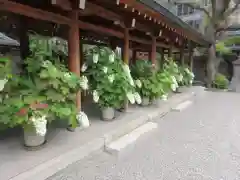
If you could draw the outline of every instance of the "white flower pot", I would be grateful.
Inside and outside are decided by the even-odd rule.
[[[30,148],[33,147],[37,147],[43,145],[45,142],[45,135],[43,136],[37,134],[34,127],[30,126],[28,126],[24,128],[24,144],[25,146]]]
[[[150,101],[148,97],[143,97],[142,100],[142,106],[148,106],[150,103]]]
[[[115,109],[110,107],[106,107],[108,108],[102,108],[102,120],[107,120],[105,121],[113,120],[115,116]]]

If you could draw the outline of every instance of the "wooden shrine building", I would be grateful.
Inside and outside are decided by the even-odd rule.
[[[197,46],[208,46],[209,42],[200,34],[153,0],[37,0],[0,0],[0,32],[4,32],[9,36],[19,40],[22,59],[27,56],[28,42],[27,32],[34,32],[43,35],[61,37],[68,40],[68,47],[69,69],[79,75],[80,75],[81,54],[80,45],[84,43],[91,44],[102,44],[107,45],[114,49],[118,46],[123,48],[123,60],[129,64],[129,51],[132,50],[133,58],[137,51],[146,51],[150,52],[150,59],[154,65],[156,62],[156,52],[161,51],[163,55],[166,50],[171,57],[172,51],[179,51],[182,55],[184,51],[188,49],[190,62],[191,62],[193,49]],[[81,107],[80,92],[77,99],[77,104],[79,108]]]

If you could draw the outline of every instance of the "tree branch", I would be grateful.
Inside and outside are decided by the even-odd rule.
[[[224,16],[225,17],[227,17],[233,13],[239,8],[240,8],[240,0],[237,1],[239,2],[235,2],[237,3],[233,6],[235,7],[229,8],[229,9],[225,11]]]

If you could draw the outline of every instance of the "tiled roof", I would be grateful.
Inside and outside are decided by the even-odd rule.
[[[189,31],[200,39],[205,44],[210,44],[209,39],[208,41],[207,37],[202,34],[198,32],[192,27],[182,20],[177,16],[172,13],[166,8],[161,5],[158,1],[152,0],[139,0],[139,1],[148,6],[156,11],[160,13],[171,21],[179,26],[184,29]]]

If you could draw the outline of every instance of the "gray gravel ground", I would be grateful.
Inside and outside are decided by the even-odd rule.
[[[240,94],[221,92],[214,93],[210,92],[206,92],[205,96],[194,100],[194,104],[181,112],[172,112],[163,118],[156,121],[159,125],[158,129],[153,132],[147,134],[140,138],[135,145],[134,150],[130,152],[120,159],[102,152],[98,152],[78,162],[59,172],[47,180],[240,180]]]

